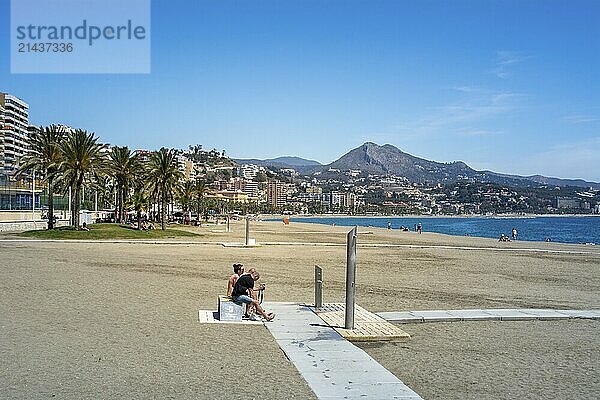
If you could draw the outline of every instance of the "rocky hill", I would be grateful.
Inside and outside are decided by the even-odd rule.
[[[239,164],[253,164],[278,168],[292,168],[303,174],[311,174],[318,172],[326,177],[345,179],[346,176],[335,171],[345,172],[351,170],[360,170],[363,175],[369,174],[383,176],[394,175],[400,177],[404,177],[411,182],[425,184],[448,183],[467,179],[482,182],[487,182],[520,187],[537,187],[541,185],[556,186],[567,186],[600,189],[600,183],[586,181],[578,179],[568,179],[552,178],[539,175],[529,176],[508,175],[490,171],[481,171],[475,170],[461,161],[442,163],[423,159],[404,152],[390,144],[380,145],[371,142],[367,142],[362,145],[348,152],[335,161],[327,165],[323,165],[316,161],[290,156],[263,160],[253,159],[239,159],[233,160]]]
[[[431,161],[408,154],[389,144],[381,146],[371,142],[367,142],[357,148],[350,151],[335,161],[318,169],[322,173],[328,174],[332,169],[341,171],[358,170],[364,173],[376,175],[393,175],[405,177],[411,182],[432,184],[452,182],[467,179],[483,182],[489,182],[514,186],[538,186],[542,185],[561,186],[590,187],[600,189],[600,184],[581,180],[550,178],[539,175],[529,176],[523,176],[502,174],[490,171],[476,171],[461,161],[446,163]]]
[[[323,169],[331,169],[348,170],[352,169],[375,175],[392,175],[402,176],[413,182],[430,183],[453,181],[463,179],[474,179],[478,173],[463,162],[440,163],[423,159],[403,152],[397,148],[388,144],[381,146],[368,142],[349,152]]]

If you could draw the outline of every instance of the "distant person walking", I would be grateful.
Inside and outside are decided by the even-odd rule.
[[[417,227],[417,231],[420,235],[422,232],[422,227],[421,223],[418,223]]]
[[[516,228],[513,227],[512,230],[512,239],[515,240],[517,239],[518,232],[517,232]]]
[[[391,222],[388,222],[387,225],[387,229],[391,229]]]

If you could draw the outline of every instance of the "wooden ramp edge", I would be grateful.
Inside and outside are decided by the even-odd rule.
[[[328,303],[315,310],[316,314],[327,324],[340,334],[341,336],[350,341],[357,342],[394,341],[406,341],[410,340],[410,335],[395,325],[355,304],[354,329],[345,329],[345,304],[341,303]]]

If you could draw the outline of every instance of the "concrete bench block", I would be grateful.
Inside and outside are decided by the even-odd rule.
[[[225,296],[219,296],[218,304],[219,316],[219,320],[224,321],[241,321],[243,312],[242,306],[235,303],[229,297]]]

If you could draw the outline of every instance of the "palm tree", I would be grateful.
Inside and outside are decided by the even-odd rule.
[[[178,169],[175,150],[168,150],[165,148],[161,148],[160,151],[156,152],[151,155],[148,170],[148,176],[151,186],[151,191],[156,193],[159,197],[161,220],[161,229],[165,230],[165,218],[168,201],[172,199],[179,191],[183,175]]]
[[[72,223],[75,229],[79,229],[79,217],[81,189],[86,179],[89,179],[93,172],[102,169],[106,159],[103,150],[107,147],[97,142],[98,138],[94,134],[83,130],[78,129],[70,132],[60,145],[60,149],[62,154],[62,160],[60,167],[65,185],[65,189],[69,187],[73,189],[72,208],[73,212]]]
[[[129,191],[131,184],[134,179],[141,171],[141,165],[138,159],[137,155],[132,154],[130,150],[126,147],[113,146],[109,155],[110,159],[108,169],[111,175],[115,179],[117,194],[117,200],[115,206],[115,215],[116,221],[124,221],[126,213],[125,207],[126,203],[126,196]]]
[[[51,125],[45,128],[41,127],[34,132],[29,138],[31,152],[26,155],[23,160],[23,164],[18,171],[19,174],[28,171],[37,170],[42,174],[48,186],[48,230],[54,229],[54,195],[56,179],[59,178],[59,166],[61,162],[60,142],[64,138],[65,130],[61,127],[55,125]]]
[[[179,202],[183,212],[184,217],[184,221],[191,223],[191,218],[189,222],[186,219],[187,214],[191,211],[191,209],[194,199],[195,192],[196,188],[193,182],[189,181],[186,181],[183,186],[179,196]]]
[[[200,217],[202,208],[204,204],[203,198],[206,191],[206,186],[204,181],[198,179],[195,183],[195,188],[194,193],[196,197],[195,199],[195,203],[197,210],[197,218],[198,224],[200,221]]]
[[[138,185],[134,191],[134,195],[129,199],[129,203],[136,212],[137,220],[137,229],[140,230],[141,228],[141,214],[143,210],[148,208],[150,198],[148,193],[146,189],[143,185]]]
[[[106,208],[112,203],[114,196],[115,187],[114,186],[114,180],[108,175],[102,171],[98,170],[92,173],[91,183],[91,187],[95,192],[97,196],[100,209],[101,208]]]
[[[204,204],[204,208],[203,213],[205,221],[208,222],[209,216],[210,211],[213,210],[215,213],[218,207],[218,202],[219,201],[214,198],[207,198]]]

